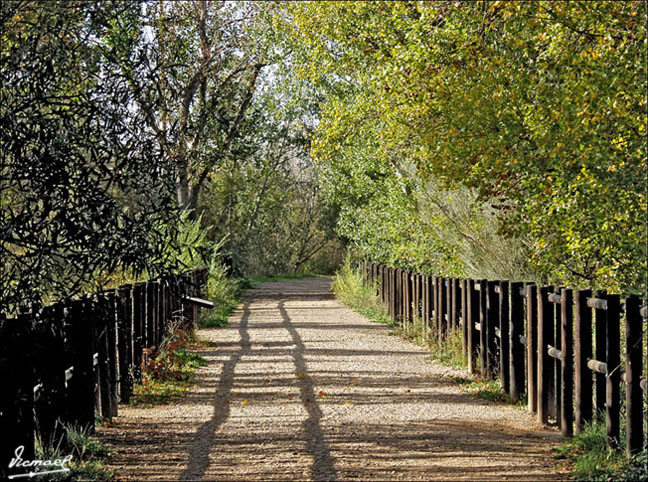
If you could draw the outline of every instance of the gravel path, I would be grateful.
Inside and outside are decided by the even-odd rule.
[[[109,466],[117,471],[119,480],[507,480],[554,480],[564,478],[553,460],[551,450],[559,440],[555,431],[543,430],[523,409],[479,400],[461,391],[451,378],[467,374],[430,361],[424,349],[389,334],[389,328],[371,322],[335,301],[330,292],[330,279],[310,278],[301,280],[267,283],[247,292],[244,301],[231,317],[228,328],[202,330],[198,335],[212,343],[201,352],[209,364],[200,371],[190,395],[174,404],[150,408],[122,407],[113,428],[100,430],[100,437],[113,448]]]

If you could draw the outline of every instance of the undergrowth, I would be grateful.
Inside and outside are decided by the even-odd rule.
[[[190,386],[194,379],[196,369],[205,364],[204,358],[194,352],[190,351],[191,346],[196,345],[195,335],[176,327],[163,341],[158,348],[144,350],[144,357],[142,361],[142,377],[140,383],[136,384],[130,401],[130,405],[143,405],[148,406],[167,403],[185,395],[189,390]]]
[[[391,326],[397,326],[389,316],[387,312],[381,305],[376,295],[376,291],[374,287],[368,286],[364,283],[362,275],[352,267],[351,261],[348,257],[342,266],[335,276],[332,287],[337,299],[355,311],[375,322],[381,323]]]
[[[227,326],[227,320],[229,316],[236,307],[240,300],[239,296],[241,288],[240,281],[227,276],[225,267],[215,257],[209,267],[208,277],[205,291],[207,298],[215,304],[213,309],[201,311],[199,322],[199,328],[213,328]]]
[[[605,423],[600,419],[586,425],[582,432],[563,442],[556,450],[556,458],[568,460],[576,480],[583,481],[641,481],[648,480],[648,458],[645,450],[628,461],[625,456],[625,438],[622,432],[620,447],[616,449],[608,448],[606,444],[606,430]]]
[[[69,469],[67,472],[45,474],[37,478],[40,480],[46,480],[54,482],[85,481],[106,481],[113,480],[115,474],[104,466],[103,460],[109,455],[108,449],[98,441],[90,435],[89,429],[73,425],[63,425],[63,437],[55,444],[44,444],[38,439],[35,446],[37,459],[47,461],[61,460],[68,457],[69,461],[62,466]],[[42,466],[34,469],[35,472],[60,469],[61,466]]]

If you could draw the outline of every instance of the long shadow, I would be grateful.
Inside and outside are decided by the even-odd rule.
[[[199,480],[204,476],[209,465],[209,458],[210,450],[213,444],[216,430],[227,420],[230,414],[230,406],[226,401],[232,390],[234,382],[234,374],[236,366],[244,356],[249,355],[251,348],[250,337],[248,331],[248,324],[250,313],[248,301],[243,304],[243,313],[239,323],[240,350],[232,354],[223,366],[217,392],[213,399],[213,415],[211,419],[200,426],[195,435],[187,467],[180,476],[180,480]]]
[[[338,477],[330,450],[326,443],[321,425],[322,412],[316,400],[314,385],[310,377],[302,377],[298,375],[307,373],[307,367],[304,355],[305,347],[301,337],[291,322],[283,301],[281,301],[278,306],[283,321],[282,325],[291,335],[295,348],[292,353],[298,379],[301,398],[304,402],[304,406],[308,414],[308,418],[303,422],[304,434],[306,438],[306,448],[313,458],[313,463],[311,469],[312,480],[338,481]]]

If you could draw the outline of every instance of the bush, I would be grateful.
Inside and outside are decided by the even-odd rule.
[[[63,425],[64,435],[57,445],[45,444],[37,440],[36,449],[37,458],[44,460],[62,459],[67,456],[72,455],[72,460],[65,466],[70,469],[67,473],[47,474],[47,479],[40,479],[55,482],[66,482],[79,480],[90,481],[108,481],[114,478],[114,473],[104,467],[102,460],[109,455],[108,449],[95,439],[90,436],[89,429],[71,425]],[[39,470],[49,470],[45,466]]]
[[[369,286],[364,283],[362,274],[358,270],[353,267],[350,256],[347,256],[342,266],[335,276],[332,287],[337,299],[357,312],[365,316],[373,321],[386,324],[390,326],[395,326],[395,322],[391,319],[377,298],[375,287]]]
[[[576,480],[591,481],[642,481],[647,479],[648,475],[647,455],[645,450],[628,461],[625,457],[624,450],[624,443],[625,437],[621,436],[621,446],[617,449],[609,449],[606,444],[606,426],[600,419],[585,426],[582,432],[563,443],[557,450],[557,458],[567,458],[573,465],[573,474]]]
[[[200,328],[207,328],[227,326],[227,319],[240,300],[239,295],[241,287],[238,281],[232,278],[227,278],[226,269],[220,262],[217,256],[213,256],[210,263],[206,289],[206,294],[209,299],[214,302],[214,309],[202,312],[199,324]]]
[[[159,348],[146,349],[142,364],[142,378],[140,383],[135,385],[130,405],[151,405],[167,403],[186,394],[195,377],[196,368],[205,365],[204,358],[188,349],[194,340],[193,334],[179,329],[179,320],[172,328],[171,333],[162,342]]]

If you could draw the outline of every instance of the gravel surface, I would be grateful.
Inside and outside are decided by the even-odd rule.
[[[199,336],[211,344],[200,352],[209,363],[200,370],[189,396],[173,404],[151,408],[122,407],[113,427],[99,429],[99,435],[113,450],[107,465],[116,471],[120,480],[555,480],[566,478],[553,460],[551,449],[560,441],[557,432],[543,429],[524,409],[477,399],[461,390],[451,379],[468,373],[431,362],[424,349],[391,335],[388,327],[370,322],[333,299],[328,278],[310,278],[301,280],[267,283],[245,293],[244,301],[232,315],[228,327],[199,331]]]

